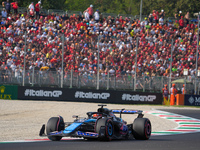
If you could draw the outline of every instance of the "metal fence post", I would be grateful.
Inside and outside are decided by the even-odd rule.
[[[25,71],[26,59],[26,55],[25,57],[26,53],[26,46],[27,38],[26,40],[27,32],[25,30],[25,41],[24,54],[24,61],[23,74],[23,83],[22,83],[24,87],[25,83]]]
[[[137,58],[138,46],[138,42],[139,38],[137,38],[136,43],[136,52],[135,65],[135,70],[134,83],[134,91],[136,91],[136,86],[137,72]]]
[[[170,92],[171,84],[171,77],[172,65],[172,61],[173,47],[173,38],[172,40],[171,47],[171,51],[170,64],[170,77],[169,86],[169,90]]]
[[[164,84],[163,75],[161,78],[161,88],[160,89],[162,93],[162,89]]]
[[[32,86],[34,86],[34,71],[35,67],[33,66],[32,70],[33,68],[32,75]]]
[[[99,90],[99,49],[100,51],[99,44],[99,35],[98,38],[98,58],[97,62],[98,60],[97,69],[97,90]]]
[[[73,70],[71,68],[71,72],[69,73],[71,73],[70,84],[70,88],[72,88],[73,80],[72,82],[73,78]]]
[[[146,81],[145,80],[145,76],[143,76],[143,92],[145,92]]]
[[[39,82],[38,83],[40,87],[41,85],[41,79],[40,75],[41,77],[40,72],[37,71],[37,73],[39,76],[38,80]]]
[[[63,88],[63,69],[64,71],[63,64],[64,59],[63,61],[64,57],[64,35],[63,33],[62,40],[62,64],[61,77],[61,88]]]
[[[142,20],[142,5],[143,1],[142,3],[143,0],[141,0],[140,3],[140,23]]]
[[[80,88],[80,75],[78,73],[78,88]]]
[[[109,71],[107,74],[107,90],[109,90],[109,85],[110,85],[109,81],[110,83],[109,78]]]

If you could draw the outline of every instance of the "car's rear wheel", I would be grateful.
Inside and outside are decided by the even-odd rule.
[[[58,117],[53,117],[49,119],[47,123],[46,132],[48,136],[49,139],[53,141],[58,141],[62,139],[62,136],[53,136],[49,135],[50,133],[51,132],[64,130],[65,125],[64,122],[63,118],[60,116]]]
[[[113,123],[111,119],[105,118],[101,119],[103,118],[99,119],[98,119],[96,123],[96,127],[95,130],[97,134],[98,132],[98,136],[99,140],[104,141],[110,141],[112,138],[114,131]]]
[[[136,118],[133,123],[132,128],[133,135],[136,140],[148,140],[150,138],[151,134],[151,123],[149,119],[147,118]]]

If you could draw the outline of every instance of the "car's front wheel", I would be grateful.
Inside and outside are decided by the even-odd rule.
[[[65,125],[64,122],[63,118],[60,116],[58,117],[53,117],[49,119],[47,123],[46,132],[48,136],[49,139],[53,141],[58,141],[62,139],[62,136],[53,136],[49,135],[51,132],[64,130]]]

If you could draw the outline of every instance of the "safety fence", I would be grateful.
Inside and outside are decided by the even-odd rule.
[[[182,85],[185,84],[187,94],[194,94],[194,84],[195,80],[191,78],[177,78],[179,77],[173,78],[156,76],[152,77],[146,76],[138,76],[135,83],[134,81],[135,79],[133,74],[118,75],[110,74],[109,72],[106,74],[101,74],[99,78],[99,89],[103,89],[110,90],[110,89],[117,90],[125,90],[145,92],[162,92],[162,88],[163,88],[165,84],[170,85],[174,82],[180,94]],[[69,72],[64,72],[63,77],[63,83],[61,77],[61,71],[52,71],[48,70],[44,71],[40,71],[32,69],[33,70],[26,70],[25,73],[24,83],[25,86],[46,87],[57,87],[72,88],[97,89],[97,74],[88,72],[81,73],[79,72],[73,72],[73,70],[67,71]],[[0,71],[0,84],[6,84],[23,85],[23,70],[15,70],[15,72],[8,70],[5,71]],[[200,80],[195,81],[198,83],[197,86],[198,90],[197,91],[198,95],[200,91]],[[134,88],[134,83],[136,84]]]

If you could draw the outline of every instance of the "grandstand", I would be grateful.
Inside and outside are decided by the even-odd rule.
[[[165,19],[163,24],[154,20],[150,21],[149,16],[143,16],[140,22],[137,16],[126,15],[118,15],[102,13],[100,20],[96,22],[92,19],[88,21],[84,20],[84,16],[81,12],[75,11],[41,10],[39,19],[31,18],[28,11],[24,8],[20,8],[19,14],[11,14],[4,18],[1,15],[0,46],[0,83],[39,86],[56,86],[86,88],[84,87],[96,88],[98,80],[100,89],[117,89],[132,90],[147,91],[154,91],[161,92],[163,85],[180,78],[187,79],[187,91],[191,93],[194,92],[194,82],[198,82],[197,91],[199,91],[199,83],[195,76],[196,69],[197,29],[198,22],[191,22],[187,25],[184,21],[184,27],[180,26],[179,20],[175,19]],[[174,40],[173,47],[171,79],[170,76],[170,71],[171,45],[172,39]],[[63,71],[63,81],[62,78],[62,50],[64,50]],[[184,75],[184,69],[188,69],[188,76]],[[99,73],[100,77],[98,78],[98,57],[99,59]],[[63,34],[65,38],[64,43],[62,43],[62,38]],[[198,66],[200,66],[200,61],[198,56]],[[136,41],[139,38],[138,48]],[[136,50],[137,52],[137,62],[135,62],[136,58]],[[134,77],[137,72],[137,78]],[[23,71],[25,65],[25,73]]]

